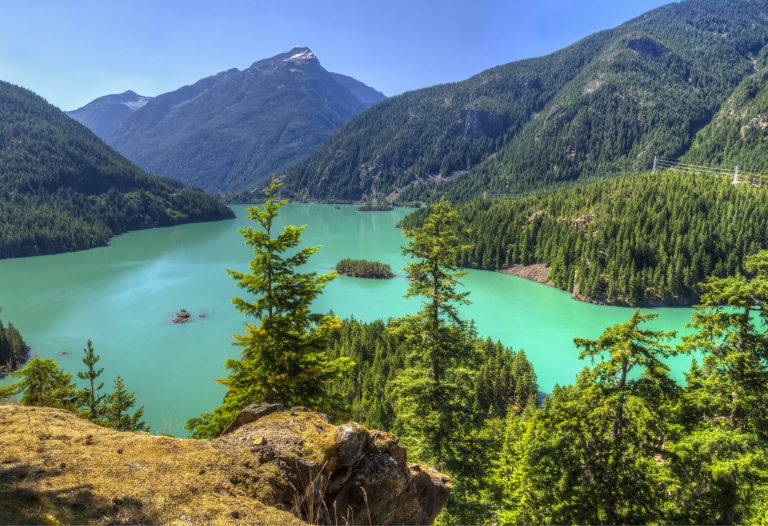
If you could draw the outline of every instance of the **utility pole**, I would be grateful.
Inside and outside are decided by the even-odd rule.
[[[652,172],[655,173],[657,168],[657,155],[654,155],[653,162]]]
[[[737,184],[738,182],[739,168],[740,167],[736,166],[734,172],[733,184]]]

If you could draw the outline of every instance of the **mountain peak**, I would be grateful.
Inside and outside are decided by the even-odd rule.
[[[298,46],[286,52],[278,54],[270,58],[260,60],[252,64],[249,69],[263,70],[264,69],[270,69],[283,64],[290,63],[298,65],[303,64],[309,64],[313,62],[318,62],[315,54],[307,47]]]
[[[297,46],[287,53],[283,55],[290,55],[282,60],[286,61],[300,61],[311,60],[316,59],[316,55],[307,47],[301,47]]]

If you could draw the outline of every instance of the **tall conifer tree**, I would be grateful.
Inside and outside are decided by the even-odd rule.
[[[463,226],[459,217],[447,201],[443,199],[433,207],[423,226],[405,231],[410,244],[403,248],[403,253],[417,259],[405,267],[410,282],[405,297],[424,297],[424,306],[418,314],[401,319],[399,328],[410,342],[409,366],[398,375],[394,383],[397,413],[396,428],[409,444],[411,451],[424,461],[433,462],[445,470],[450,459],[455,458],[456,435],[464,434],[476,420],[468,404],[456,403],[463,397],[470,399],[475,374],[471,369],[477,360],[474,329],[459,317],[457,306],[468,303],[467,292],[458,291],[460,277],[465,274],[454,267],[457,257],[469,247],[460,242]]]
[[[275,235],[275,222],[281,209],[288,201],[276,199],[279,184],[273,181],[266,192],[268,198],[262,208],[254,207],[249,210],[249,218],[257,222],[258,228],[249,227],[241,230],[245,241],[254,250],[249,273],[228,270],[238,286],[250,294],[247,298],[233,298],[237,311],[257,320],[257,324],[246,323],[244,334],[235,335],[236,344],[242,348],[241,359],[230,359],[225,363],[231,374],[220,382],[228,387],[222,405],[209,414],[190,420],[187,426],[197,438],[214,437],[221,433],[247,405],[255,403],[282,403],[288,406],[305,406],[332,413],[341,409],[344,403],[342,397],[333,394],[330,388],[332,382],[354,366],[349,358],[329,359],[327,352],[331,334],[341,325],[337,316],[311,313],[311,304],[336,274],[301,273],[296,270],[307,263],[310,257],[318,251],[319,246],[298,248],[304,226],[288,225]]]
[[[83,364],[87,367],[86,371],[77,373],[77,377],[88,382],[86,388],[82,390],[81,394],[85,408],[87,418],[93,421],[97,421],[100,417],[103,410],[102,404],[106,396],[100,393],[104,386],[103,382],[97,382],[104,370],[104,368],[94,368],[101,358],[95,352],[91,340],[89,339],[84,350]]]

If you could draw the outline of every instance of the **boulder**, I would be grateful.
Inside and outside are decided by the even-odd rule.
[[[360,424],[350,423],[337,426],[330,424],[326,415],[301,408],[294,408],[288,413],[278,404],[247,407],[219,440],[228,444],[246,445],[262,465],[268,464],[276,467],[275,486],[283,484],[284,490],[278,500],[282,499],[285,507],[299,495],[302,504],[299,514],[303,520],[328,524],[430,524],[445,504],[451,488],[448,477],[432,469],[406,464],[406,450],[399,445],[397,437],[389,433],[368,430]]]

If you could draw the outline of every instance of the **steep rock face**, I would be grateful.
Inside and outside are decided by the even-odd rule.
[[[68,412],[57,409],[2,405],[0,409],[0,523],[103,523],[192,524],[215,523],[259,524],[272,523],[424,524],[431,522],[446,502],[450,489],[448,478],[435,471],[406,463],[406,454],[394,435],[368,430],[358,424],[332,425],[324,415],[304,409],[285,410],[282,406],[250,406],[238,419],[238,424],[217,440],[194,440],[115,431],[87,422]]]

